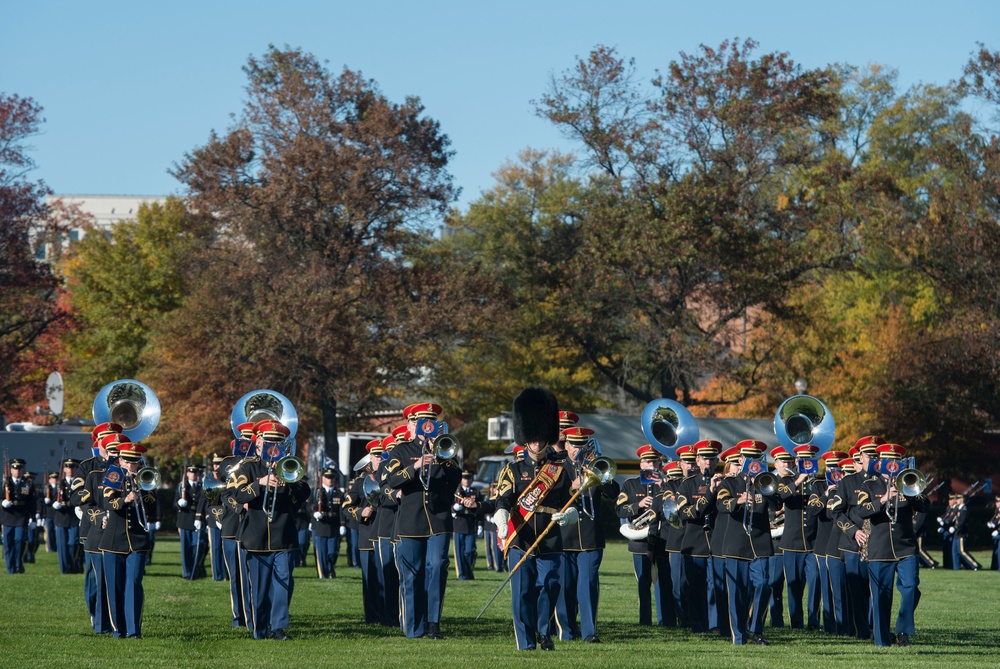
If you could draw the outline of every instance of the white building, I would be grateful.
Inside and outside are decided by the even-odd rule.
[[[144,203],[163,203],[168,199],[164,196],[152,195],[97,195],[53,194],[46,197],[46,203],[51,206],[59,201],[68,206],[74,206],[83,213],[89,215],[98,228],[108,234],[112,225],[117,222],[135,220],[140,205]],[[71,229],[68,234],[68,242],[72,243],[81,239],[87,232],[82,229]],[[50,252],[49,248],[40,246],[36,253],[39,259],[46,259]]]

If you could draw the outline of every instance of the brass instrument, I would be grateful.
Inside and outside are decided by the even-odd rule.
[[[460,446],[459,442],[454,437],[447,433],[437,435],[430,444],[430,452],[435,454],[431,464],[420,469],[419,478],[424,490],[428,489],[431,476],[431,466],[435,463],[442,463],[455,457]]]
[[[108,384],[101,389],[95,398],[92,409],[94,419],[97,424],[112,422],[122,425],[122,433],[134,442],[140,442],[154,431],[160,419],[160,403],[154,392],[146,385],[138,381],[130,379],[122,379]]]
[[[203,490],[207,503],[213,506],[217,505],[222,494],[226,488],[226,482],[221,480],[213,473],[209,473],[205,478],[202,484]]]
[[[380,491],[380,486],[374,479],[372,475],[367,475],[364,479],[362,485],[362,493],[369,505],[374,506],[377,502]]]
[[[678,529],[682,527],[682,521],[680,515],[680,509],[682,505],[678,503],[673,495],[665,495],[663,505],[663,514],[666,521],[673,528]]]
[[[835,434],[835,421],[830,411],[823,402],[814,397],[806,395],[796,395],[785,400],[778,408],[774,421],[774,430],[779,443],[791,452],[794,448],[806,444],[812,444],[820,451],[825,451],[832,446]]]
[[[648,403],[642,412],[641,421],[641,428],[650,445],[662,455],[675,459],[678,447],[695,443],[699,440],[700,432],[696,420],[689,410],[677,401],[661,398]]]
[[[287,456],[282,458],[276,463],[268,467],[268,476],[275,472],[280,485],[297,482],[302,479],[305,473],[305,466],[303,462],[294,456]],[[266,511],[268,523],[273,521],[276,506],[277,490],[270,494],[270,486],[266,486],[262,506]],[[270,504],[268,507],[268,499],[270,495]]]
[[[893,498],[893,502],[887,513],[891,524],[895,524],[898,517],[899,499],[899,494],[908,497],[915,497],[921,494],[927,488],[927,479],[924,474],[913,468],[907,468],[900,472],[894,477],[889,476],[889,488],[897,491],[897,496]]]
[[[149,531],[149,524],[142,496],[143,492],[150,492],[155,490],[159,487],[161,480],[159,472],[154,468],[146,466],[141,468],[133,475],[129,476],[129,485],[134,495],[133,502],[140,527],[145,531]]]

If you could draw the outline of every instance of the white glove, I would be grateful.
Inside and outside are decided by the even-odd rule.
[[[3,508],[11,508],[14,504],[9,500],[4,499],[0,504]]]
[[[567,510],[568,511],[553,514],[552,519],[556,521],[558,525],[565,526],[575,524],[579,522],[579,512],[576,508],[572,507]]]
[[[188,506],[188,502],[187,500],[182,498],[183,499],[179,499],[177,503],[178,507],[179,507],[183,508]]]
[[[318,512],[313,512],[313,516],[316,521],[318,521],[322,520],[322,513]]]
[[[215,524],[217,528],[217,529],[221,530],[222,529],[222,525],[220,521],[216,521]]]
[[[57,501],[52,503],[53,508],[57,510],[61,509],[63,506],[62,502]]]
[[[41,515],[36,513],[35,520],[38,522],[42,522],[42,520]]]
[[[30,530],[34,530],[37,526],[35,521],[31,520],[28,525],[28,529]]]
[[[944,522],[943,517],[937,517],[937,522],[938,522],[940,526],[944,526]]]
[[[995,539],[998,539],[996,538],[1000,537],[1000,530],[995,530],[991,533],[991,537]]]
[[[202,528],[202,521],[198,520],[194,520],[194,529],[199,532]]]
[[[991,521],[990,520],[987,524],[988,528],[992,529],[996,528],[996,524]]]
[[[51,503],[51,498],[47,497],[44,499],[44,503],[47,505]]]
[[[951,526],[953,527],[949,527],[948,530],[949,534],[954,534],[955,532],[955,527]]]
[[[509,511],[502,509],[498,509],[493,516],[493,521],[497,527],[497,534],[499,538],[503,540],[507,538],[508,534]]]
[[[454,514],[455,513],[462,511],[463,505],[459,503],[454,503],[452,509]]]
[[[157,531],[161,529],[161,523],[160,521],[156,521],[154,524],[154,531]]]
[[[347,527],[342,525],[339,529],[339,533],[341,537],[343,537],[347,535]]]
[[[76,507],[75,510],[75,515],[76,515],[78,519],[82,520],[83,516],[83,509],[80,507]]]

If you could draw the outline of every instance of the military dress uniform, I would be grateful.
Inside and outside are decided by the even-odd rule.
[[[182,577],[188,581],[206,576],[203,561],[205,550],[202,544],[205,540],[204,530],[207,517],[207,505],[200,482],[193,480],[186,476],[177,487],[175,491],[174,505],[176,510],[176,520],[180,538]],[[188,466],[186,473],[200,474],[200,468],[196,466]]]
[[[929,501],[923,493],[910,497],[899,495],[896,499],[886,500],[887,492],[892,484],[889,476],[881,475],[867,480],[862,488],[867,495],[859,504],[858,515],[870,522],[871,530],[867,545],[869,578],[872,606],[874,640],[876,646],[890,646],[895,642],[902,646],[910,645],[910,637],[915,633],[914,613],[920,597],[919,584],[919,569],[916,554],[916,538],[913,531],[912,516],[915,510],[928,511]],[[905,448],[896,444],[878,445],[879,456],[889,462],[898,462],[905,454]],[[895,629],[895,638],[889,633],[894,581],[901,598]]]
[[[702,633],[718,627],[718,620],[714,582],[709,576],[711,554],[709,536],[717,513],[715,501],[716,491],[712,489],[714,480],[721,480],[721,475],[714,479],[714,462],[721,450],[721,444],[714,440],[701,440],[694,445],[698,457],[707,458],[709,463],[705,471],[698,471],[682,481],[677,497],[681,505],[680,514],[684,529],[682,544],[685,579],[685,599],[688,605],[686,612],[692,631]]]
[[[551,646],[552,621],[559,592],[559,574],[563,549],[561,532],[551,530],[512,577],[512,610],[517,648],[521,650],[535,649],[539,637],[543,646]],[[562,468],[548,460],[537,462],[526,456],[523,461],[508,463],[501,472],[498,481],[497,509],[509,512],[517,506],[542,468],[551,465],[560,473],[539,506],[534,507],[534,512],[508,544],[507,554],[512,569],[518,563],[552,519],[552,515],[559,511],[571,497],[572,481]]]
[[[63,575],[82,572],[80,537],[80,520],[76,514],[76,509],[72,501],[73,468],[77,465],[76,460],[67,460],[64,465],[68,474],[58,479],[56,486],[51,486],[47,493],[49,510],[47,516],[47,521],[51,518],[60,570]]]
[[[0,524],[3,528],[3,540],[7,574],[24,573],[24,555],[27,544],[29,523],[33,524],[37,503],[34,486],[24,475],[25,460],[16,458],[10,461],[11,471],[5,472],[3,498],[0,502]]]
[[[231,494],[238,505],[247,505],[238,538],[247,555],[250,590],[250,625],[254,639],[272,638],[279,640],[288,640],[289,608],[294,588],[293,567],[297,542],[294,514],[309,498],[311,486],[304,480],[281,484],[273,488],[260,483],[272,470],[258,457],[247,457],[237,468],[227,484],[233,490]],[[262,421],[254,427],[264,449],[270,443],[283,441],[291,434],[287,427],[272,421]],[[273,502],[273,517],[267,517]],[[268,508],[264,507],[266,493]]]
[[[225,513],[225,507],[220,493],[214,504],[208,504],[206,498],[206,520],[210,562],[213,580],[218,581],[226,580],[228,576],[225,561],[221,527],[222,523],[222,518]],[[221,467],[224,457],[215,454],[212,461],[212,476],[224,483],[226,476]]]
[[[152,506],[155,501],[155,493],[140,491],[134,477],[125,473],[124,480],[114,481],[106,480],[102,490],[101,507],[106,513],[107,521],[101,536],[100,544],[107,588],[109,614],[114,638],[141,638],[144,597],[143,580],[146,555],[149,547],[148,534],[141,522],[145,515],[145,505],[140,512],[139,504]],[[139,464],[146,449],[139,444],[123,444],[120,449],[120,459]]]
[[[663,624],[665,608],[670,611],[668,618],[674,617],[673,600],[670,592],[662,590],[670,584],[670,567],[664,546],[657,552],[656,537],[647,535],[646,539],[639,541],[629,539],[628,550],[633,559],[633,567],[638,589],[639,625],[652,625],[651,604],[655,601],[657,624]],[[639,447],[636,452],[638,459],[651,463],[653,467],[646,476],[651,479],[644,484],[642,475],[627,479],[622,485],[614,507],[619,518],[630,522],[635,520],[647,510],[639,506],[643,499],[649,497],[655,505],[656,496],[660,494],[662,481],[654,463],[658,463],[659,455],[648,443]],[[652,587],[653,597],[649,596]]]
[[[655,530],[657,537],[657,542],[661,543],[669,564],[670,588],[664,595],[672,599],[674,616],[673,620],[668,616],[664,618],[663,625],[687,627],[686,604],[684,598],[684,580],[682,546],[684,531],[677,518],[678,526],[672,525],[663,513],[663,503],[666,498],[675,496],[683,479],[683,475],[679,461],[673,461],[664,466],[664,472],[667,477],[662,486],[660,494],[654,500],[653,507],[657,512],[657,526]]]
[[[358,543],[359,556],[362,573],[362,591],[365,622],[369,624],[385,624],[384,595],[378,572],[379,557],[377,549],[378,539],[377,533],[378,507],[378,498],[370,498],[364,494],[364,483],[366,479],[374,480],[370,465],[364,471],[364,475],[355,479],[347,493],[344,505],[345,512],[359,524]],[[381,452],[380,439],[374,439],[365,444],[370,460],[380,460]]]
[[[337,577],[335,568],[340,546],[341,511],[344,501],[344,494],[334,483],[336,472],[329,468],[322,473],[323,482],[315,491],[312,502],[312,530],[317,574],[320,579]]]
[[[43,503],[36,504],[39,515],[35,516],[40,525],[44,525],[46,541],[46,552],[51,553],[58,553],[54,525],[54,516],[51,505],[57,499],[58,491],[59,474],[55,472],[49,474],[47,482],[42,489],[44,497]],[[37,497],[41,498],[42,494]]]
[[[819,503],[821,507],[816,517],[817,529],[813,546],[819,569],[819,581],[822,598],[822,623],[824,631],[831,634],[840,634],[843,628],[843,598],[835,596],[831,575],[830,562],[840,557],[836,550],[833,557],[829,556],[830,536],[835,530],[833,520],[826,507],[830,497],[831,486],[823,484],[817,486]],[[839,451],[830,451],[819,456],[825,463],[825,470],[828,474],[833,471],[839,471],[839,463],[847,454]]]
[[[587,643],[600,643],[597,633],[597,618],[600,590],[599,570],[601,565],[606,541],[602,514],[604,510],[603,499],[616,501],[620,492],[619,483],[612,481],[585,490],[574,503],[579,516],[579,523],[559,527],[563,544],[563,558],[562,587],[556,604],[556,621],[560,639],[569,640],[582,638]],[[580,427],[570,427],[562,432],[572,445],[585,446],[593,430]],[[572,462],[568,461],[563,465],[567,470],[565,474],[575,480],[580,474]]]
[[[917,552],[918,562],[922,567],[934,569],[940,565],[924,548],[924,541],[929,531],[930,526],[927,522],[928,515],[927,512],[915,512],[913,515],[914,532],[917,540]]]
[[[456,568],[456,577],[460,580],[474,580],[474,568],[477,555],[476,546],[476,535],[479,519],[482,512],[482,501],[481,496],[477,490],[471,487],[472,477],[472,472],[462,472],[462,483],[455,493],[455,501],[452,507],[454,534],[454,548]],[[472,507],[463,504],[463,500],[471,500]]]
[[[383,480],[380,485],[377,506],[375,536],[373,542],[375,547],[377,572],[382,596],[381,606],[383,622],[386,626],[400,628],[400,577],[396,562],[394,536],[400,491],[392,488]],[[388,449],[393,439],[391,434],[383,440],[383,449]]]
[[[819,569],[814,549],[818,525],[818,516],[823,507],[820,498],[823,491],[811,475],[807,475],[802,482],[797,483],[800,474],[779,478],[777,490],[784,509],[784,528],[780,544],[783,556],[784,574],[787,590],[787,603],[791,629],[802,629],[805,621],[810,629],[818,630],[820,626],[821,596],[819,585]],[[799,458],[812,458],[816,453],[816,449],[808,444],[795,448],[795,455]],[[803,599],[808,585],[805,616],[803,610]]]
[[[397,445],[385,465],[383,483],[401,493],[397,500],[396,519],[394,533],[396,560],[400,581],[401,624],[407,637],[414,638],[426,635],[435,639],[442,638],[440,622],[447,576],[448,551],[453,529],[451,508],[462,471],[455,460],[436,461],[429,465],[429,471],[414,466],[431,448],[430,441],[424,446],[424,437],[417,437],[414,427],[413,439]],[[420,419],[436,421],[442,408],[432,402],[406,406],[403,416],[415,426]],[[422,477],[427,481],[426,489]]]
[[[969,512],[963,494],[957,498],[961,501],[957,506],[953,524],[955,530],[952,543],[952,570],[959,570],[963,567],[975,571],[981,568],[980,564],[966,549],[966,541],[969,535],[968,522]]]
[[[234,439],[230,444],[234,454],[224,459],[219,468],[227,485],[220,495],[219,501],[223,511],[220,519],[221,525],[220,534],[222,545],[224,562],[230,585],[231,615],[231,624],[232,628],[247,627],[252,630],[250,623],[252,616],[248,610],[250,602],[249,591],[249,575],[247,571],[247,557],[238,540],[239,532],[242,523],[244,512],[242,505],[238,503],[233,495],[235,489],[228,486],[229,472],[237,470],[246,454],[240,451]]]
[[[871,606],[868,562],[861,560],[860,548],[855,538],[856,532],[862,528],[863,520],[858,514],[858,507],[867,500],[869,494],[863,490],[865,482],[874,478],[873,474],[860,470],[854,473],[845,475],[831,497],[827,507],[833,518],[836,528],[840,531],[838,547],[844,560],[847,600],[853,632],[857,638],[866,640],[871,636],[870,613]],[[848,454],[853,455],[863,452],[871,457],[877,456],[876,447],[885,441],[879,437],[868,436],[860,439]]]
[[[774,495],[763,495],[755,491],[753,478],[744,474],[724,478],[719,486],[716,497],[717,510],[720,516],[729,515],[727,531],[721,541],[723,545],[721,552],[725,555],[728,601],[731,635],[734,645],[743,645],[749,641],[759,645],[768,645],[762,634],[770,596],[769,566],[773,551],[770,533],[770,511],[776,510],[781,504]],[[763,452],[765,443],[755,440],[743,440],[736,445],[742,458],[758,459]]]

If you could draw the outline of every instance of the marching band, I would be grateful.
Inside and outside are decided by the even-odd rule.
[[[863,437],[846,453],[833,449],[833,417],[820,401],[802,394],[784,402],[774,422],[780,447],[745,438],[726,450],[718,440],[700,439],[693,419],[682,406],[661,400],[643,415],[642,431],[649,442],[638,447],[639,474],[617,483],[615,463],[602,456],[596,435],[543,388],[531,387],[513,400],[515,455],[483,493],[460,463],[459,446],[435,402],[409,404],[391,435],[370,441],[346,489],[338,487],[339,471],[324,465],[311,487],[293,446],[298,417],[288,400],[274,391],[256,390],[241,399],[233,413],[231,455],[214,457],[207,478],[197,465],[188,465],[174,495],[184,580],[203,576],[205,555],[210,552],[213,578],[229,582],[232,628],[246,628],[254,639],[290,640],[294,566],[304,565],[311,532],[318,579],[332,579],[343,542],[348,565],[361,567],[364,619],[414,638],[444,639],[441,624],[451,545],[458,581],[475,579],[478,537],[484,537],[487,569],[509,575],[494,596],[511,583],[514,639],[517,650],[554,650],[554,640],[599,643],[600,566],[607,546],[602,515],[614,509],[634,564],[639,624],[680,627],[726,638],[734,644],[769,645],[764,626],[783,627],[783,596],[790,626],[873,641],[876,646],[910,646],[917,631],[915,614],[920,597],[920,568],[981,569],[968,550],[968,497],[982,489],[978,483],[965,494],[952,494],[937,524],[945,548],[940,564],[924,549],[931,489],[902,446],[876,436]],[[0,514],[7,574],[23,573],[35,522],[43,525],[62,574],[84,573],[84,597],[93,632],[124,638],[142,638],[143,577],[159,522],[159,471],[145,465],[145,440],[159,421],[159,402],[150,389],[135,380],[110,383],[94,402],[93,457],[82,462],[64,458],[37,492],[22,458],[5,462]],[[1000,560],[1000,499],[997,495],[990,521],[992,570]],[[897,620],[891,621],[894,589],[899,592]]]

